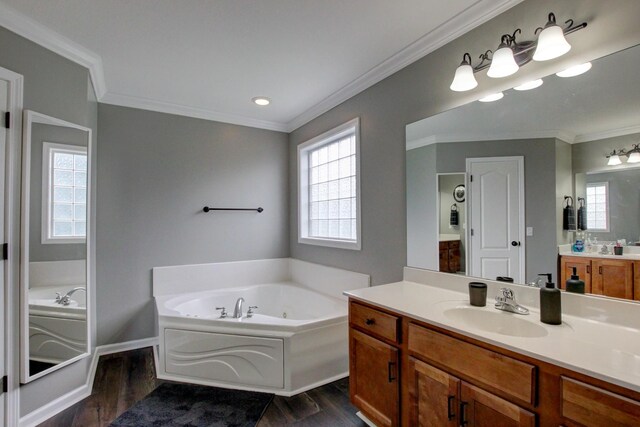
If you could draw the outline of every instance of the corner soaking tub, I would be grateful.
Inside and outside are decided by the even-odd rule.
[[[178,294],[156,295],[160,341],[160,360],[158,377],[164,379],[233,388],[269,392],[286,396],[290,396],[348,375],[348,318],[347,302],[343,299],[322,293],[301,285],[299,280],[285,280],[276,282],[253,284]],[[234,307],[239,298],[244,298],[242,318],[233,318]],[[246,317],[249,306],[257,306],[252,317]],[[365,282],[355,283],[354,287],[368,286],[368,275]],[[227,317],[221,319],[221,308],[226,308]]]

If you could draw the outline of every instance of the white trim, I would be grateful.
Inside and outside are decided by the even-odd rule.
[[[568,131],[560,130],[542,130],[538,131],[521,131],[505,132],[493,134],[473,133],[452,133],[433,135],[413,140],[408,140],[406,144],[406,151],[434,144],[447,143],[470,142],[489,142],[503,140],[534,139],[549,138],[555,138],[571,144],[575,143],[577,136]]]
[[[282,132],[288,132],[289,128],[286,124],[277,122],[256,119],[239,115],[214,111],[205,109],[145,98],[113,93],[108,92],[99,100],[101,103],[164,113],[208,120],[251,127]]]
[[[640,133],[640,125],[636,125],[623,128],[608,130],[607,131],[595,132],[576,136],[576,137],[573,143],[581,143],[610,138],[629,135],[632,134]]]
[[[423,57],[523,1],[524,0],[502,0],[498,2],[490,0],[476,0],[474,4],[379,64],[361,76],[357,78],[287,123],[287,127],[290,132],[298,128],[331,109]]]
[[[143,348],[152,346],[154,349],[154,362],[157,366],[157,353],[155,349],[159,342],[158,337],[137,340],[96,347],[93,356],[85,384],[52,401],[32,412],[20,418],[18,426],[23,427],[30,427],[35,426],[43,422],[91,395],[99,358],[104,355]]]
[[[359,118],[355,118],[315,137],[297,146],[298,214],[298,243],[320,246],[354,250],[361,250],[362,245],[361,224],[361,172],[360,159],[361,155],[360,148],[360,123]],[[308,215],[301,214],[307,211],[308,202],[308,191],[302,191],[308,188],[308,169],[307,152],[315,147],[329,143],[351,133],[355,134],[356,190],[356,241],[336,238],[327,238],[311,237],[307,236],[308,224]]]
[[[101,56],[94,52],[56,32],[24,14],[5,4],[0,1],[0,25],[15,33],[88,69],[98,100],[107,92]]]
[[[41,244],[82,244],[86,242],[86,229],[85,236],[53,237],[53,213],[52,204],[53,195],[51,181],[52,176],[51,152],[66,152],[72,154],[84,154],[89,161],[86,147],[68,144],[55,143],[43,141],[42,158],[42,190],[41,194],[42,198],[41,203]],[[85,200],[86,212],[85,224],[90,216],[90,207]],[[76,187],[74,181],[73,190],[73,196],[75,200],[75,191]],[[86,182],[86,188],[90,187],[90,182]],[[87,180],[89,179],[87,164]]]
[[[19,274],[19,227],[19,219],[14,212],[19,205],[20,183],[18,173],[20,166],[20,152],[22,132],[22,116],[24,79],[22,75],[0,67],[0,78],[7,81],[9,85],[9,110],[11,114],[11,122],[6,147],[5,190],[5,223],[1,225],[5,228],[5,241],[9,243],[9,260],[5,265],[5,282],[6,286],[5,301],[5,326],[6,330],[5,353],[6,374],[8,378],[8,391],[6,395],[6,404],[5,413],[7,426],[15,426],[19,416],[19,384],[17,362],[19,355],[19,346],[16,342],[15,335],[17,320],[19,315],[18,304],[18,296],[15,292],[18,286]],[[5,420],[0,420],[0,424],[4,424]]]
[[[87,207],[91,202],[91,157],[93,148],[92,129],[29,110],[23,110],[23,117],[24,129],[22,145],[23,150],[22,169],[21,234],[20,263],[20,355],[20,379],[22,383],[27,383],[42,376],[89,356],[92,348],[91,340],[92,322],[92,315],[86,315],[87,333],[87,343],[86,352],[37,374],[33,376],[29,375],[28,363],[29,347],[29,321],[28,317],[29,307],[29,241],[30,229],[29,225],[30,211],[30,171],[32,123],[40,123],[57,126],[67,127],[87,132]],[[85,288],[87,309],[91,300],[92,290],[91,274],[92,268],[90,256],[91,240],[90,236],[93,225],[87,217],[86,234],[86,281]]]

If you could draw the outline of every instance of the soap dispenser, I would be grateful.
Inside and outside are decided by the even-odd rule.
[[[548,275],[546,286],[540,289],[540,319],[542,323],[554,325],[558,325],[562,323],[561,314],[561,292],[551,280],[551,274],[546,274]]]
[[[567,292],[579,293],[584,294],[585,292],[585,285],[584,281],[580,280],[579,276],[577,275],[577,271],[576,267],[573,267],[573,272],[570,279],[566,281],[566,288],[565,288]]]

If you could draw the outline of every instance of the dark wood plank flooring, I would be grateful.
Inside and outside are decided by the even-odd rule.
[[[101,357],[97,369],[91,396],[76,404],[43,423],[38,427],[106,427],[122,413],[157,387],[163,381],[156,379],[152,348],[138,350],[108,355]],[[278,426],[305,427],[309,426],[318,427],[367,427],[355,414],[357,410],[349,403],[348,378],[343,379],[289,398],[276,396],[263,415],[257,427],[273,427]]]

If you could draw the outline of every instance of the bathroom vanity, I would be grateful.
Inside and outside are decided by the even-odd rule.
[[[489,281],[487,307],[470,307],[465,289],[468,278],[408,268],[404,270],[406,281],[349,292],[350,388],[352,403],[376,426],[462,426],[466,425],[517,426],[640,426],[640,330],[636,322],[640,308],[636,304],[567,294],[563,294],[563,325],[555,326],[540,324],[536,290],[514,286],[518,301],[532,310],[530,316],[521,316],[496,310],[492,301],[501,284]],[[620,317],[597,319],[598,313],[617,303]]]

